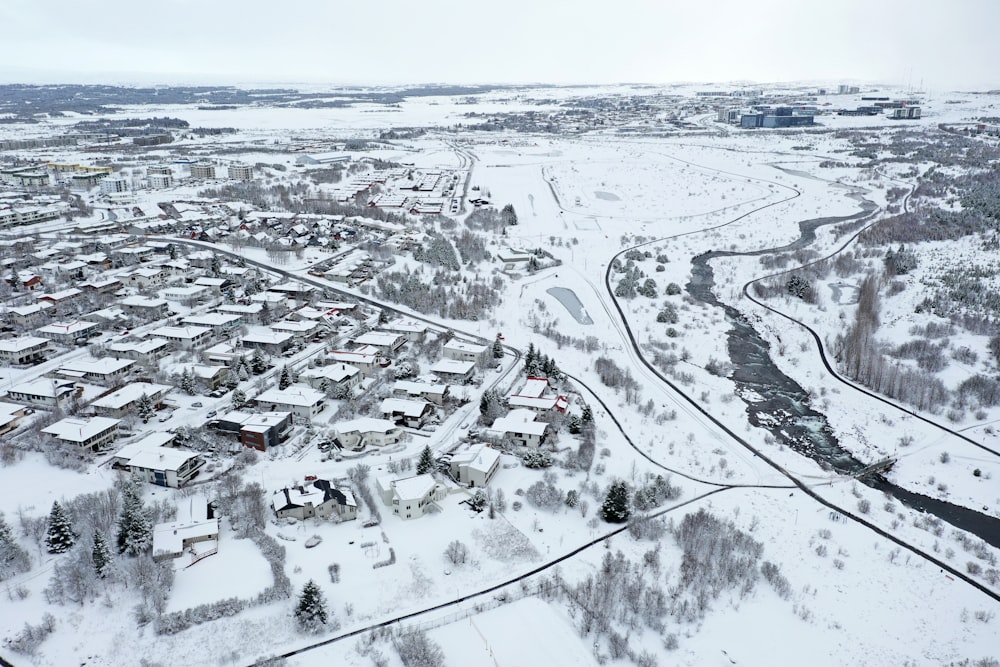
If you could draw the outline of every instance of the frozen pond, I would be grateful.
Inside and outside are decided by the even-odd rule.
[[[573,290],[559,287],[548,288],[547,292],[556,298],[570,313],[578,323],[588,325],[593,324],[593,321],[586,312],[585,308]]]
[[[598,199],[609,201],[620,201],[620,198],[616,195],[612,193],[601,191],[595,191],[594,194]]]

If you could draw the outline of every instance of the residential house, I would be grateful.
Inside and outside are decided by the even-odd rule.
[[[20,419],[27,414],[27,410],[24,406],[12,403],[0,402],[0,436],[6,435],[16,429]]]
[[[300,379],[306,382],[315,389],[328,392],[349,391],[360,385],[362,377],[360,369],[344,363],[338,363],[330,365],[307,369],[300,374]]]
[[[121,356],[131,359],[148,366],[155,364],[170,353],[171,343],[161,337],[152,337],[139,340],[128,340],[107,344],[107,350],[117,356]]]
[[[380,331],[371,331],[355,338],[353,341],[356,345],[370,347],[387,356],[395,354],[407,341],[406,336],[399,334]]]
[[[244,411],[230,411],[212,422],[211,427],[238,437],[243,446],[263,451],[279,445],[287,439],[292,430],[292,414],[288,412],[266,412],[260,413]]]
[[[496,419],[490,429],[500,436],[511,439],[515,445],[529,447],[538,447],[543,443],[548,431],[548,423],[535,421],[535,411],[522,408],[511,410],[507,416]]]
[[[87,358],[71,360],[62,364],[55,372],[59,376],[96,382],[107,386],[117,383],[126,376],[135,364],[135,360],[127,359],[118,359],[111,357],[103,357],[101,358]]]
[[[84,340],[93,335],[99,333],[99,327],[96,323],[83,320],[75,321],[59,321],[36,329],[35,333],[42,337],[48,338],[54,342],[70,346],[78,341]]]
[[[271,324],[270,327],[273,331],[291,334],[296,341],[302,342],[315,336],[319,326],[317,322],[303,320],[297,321],[281,321]]]
[[[454,338],[443,345],[442,352],[444,358],[449,359],[472,362],[478,364],[485,360],[491,351],[489,346],[481,344],[467,342],[458,340]]]
[[[194,479],[205,465],[205,460],[201,454],[169,447],[145,447],[130,455],[124,463],[118,464],[120,467],[130,471],[133,477],[156,485],[180,489]]]
[[[249,361],[252,355],[252,350],[245,347],[237,340],[235,345],[227,342],[222,342],[206,349],[204,352],[208,361],[214,364],[223,364],[231,368],[235,368],[240,364],[241,360],[245,360]]]
[[[293,420],[308,423],[324,409],[326,395],[305,385],[295,384],[283,390],[274,388],[267,390],[256,397],[255,403],[261,410],[270,411],[285,411],[293,413]]]
[[[24,365],[33,364],[44,360],[49,348],[49,339],[27,335],[11,339],[0,339],[0,363],[11,365]]]
[[[85,292],[95,294],[113,294],[122,289],[124,285],[121,280],[114,278],[108,278],[79,283],[80,288]]]
[[[117,302],[125,312],[130,315],[146,321],[152,321],[166,317],[169,310],[167,301],[163,299],[136,295],[125,297]]]
[[[397,398],[387,398],[382,401],[379,411],[384,418],[391,420],[400,425],[420,429],[434,413],[433,405],[428,402]]]
[[[207,519],[180,521],[155,525],[153,532],[153,544],[152,551],[153,559],[158,561],[178,558],[187,553],[191,554],[192,565],[203,557],[217,553],[220,522],[218,518],[207,518]]]
[[[7,396],[10,400],[47,408],[58,407],[62,401],[69,400],[77,393],[77,383],[43,378],[39,378],[34,380],[19,383],[11,386],[7,391]]]
[[[230,370],[229,367],[222,365],[212,365],[197,364],[186,367],[189,372],[210,391],[214,391],[224,385],[228,379]]]
[[[272,495],[272,507],[278,518],[292,518],[303,520],[311,517],[328,518],[335,515],[339,520],[352,520],[357,518],[357,504],[351,491],[345,488],[339,488],[331,481],[323,479],[315,479],[305,484],[283,489]]]
[[[216,307],[216,312],[223,314],[238,315],[246,325],[256,325],[263,324],[262,319],[262,313],[265,307],[260,303],[252,303],[250,304],[223,304]]]
[[[437,383],[427,383],[402,380],[397,380],[394,384],[392,390],[394,396],[401,397],[419,398],[432,403],[438,406],[442,406],[446,400],[450,397],[448,385]]]
[[[163,398],[174,388],[169,385],[163,385],[144,382],[135,382],[103,396],[89,404],[96,414],[110,417],[123,418],[129,415],[138,415],[138,407],[144,395],[149,399],[152,408],[157,409],[163,407]]]
[[[264,328],[256,328],[250,330],[247,334],[242,337],[242,342],[245,347],[257,348],[271,355],[279,355],[290,348],[293,343],[293,336],[289,333],[275,331]]]
[[[179,349],[197,349],[208,345],[212,340],[212,329],[207,327],[189,326],[184,327],[164,326],[149,332],[149,336],[158,337],[164,339]]]
[[[356,351],[352,352],[337,350],[331,352],[327,357],[336,362],[348,364],[358,368],[366,375],[371,375],[377,370],[383,367],[383,361],[381,357],[373,352],[360,352]]]
[[[376,484],[378,492],[385,504],[392,509],[394,514],[404,519],[416,518],[421,516],[430,510],[436,502],[442,500],[447,494],[446,488],[437,482],[431,474],[423,474],[400,479],[394,479],[384,476],[376,478]]]
[[[207,287],[196,285],[179,285],[167,288],[163,292],[163,297],[168,300],[186,306],[194,306],[200,301],[204,301],[211,297],[211,290]]]
[[[57,306],[68,304],[76,300],[83,295],[83,291],[77,288],[68,288],[61,291],[42,294],[37,297],[38,301],[46,301]]]
[[[60,442],[74,445],[96,451],[108,445],[117,438],[120,420],[106,417],[93,417],[87,418],[69,417],[61,420],[43,429],[42,432],[50,435]]]
[[[484,487],[488,485],[499,469],[501,455],[499,451],[483,444],[477,444],[464,451],[453,454],[448,463],[451,474],[458,482],[473,487]]]
[[[216,339],[222,338],[230,335],[242,325],[242,319],[239,315],[220,312],[189,316],[183,318],[181,323],[187,326],[198,326],[210,328],[213,332]]]
[[[250,300],[252,304],[259,304],[262,306],[266,305],[271,317],[276,319],[284,316],[288,311],[288,296],[280,292],[261,292],[250,296]]]
[[[456,384],[467,384],[472,382],[475,366],[474,362],[468,361],[461,361],[453,359],[441,359],[430,368],[430,372],[442,380],[449,383]]]
[[[393,421],[363,417],[357,419],[341,422],[335,428],[335,437],[342,447],[356,451],[362,449],[366,446],[374,446],[381,447],[399,442],[402,436],[402,431]]]
[[[39,302],[25,306],[11,307],[6,311],[11,322],[16,325],[25,326],[32,326],[44,318],[49,316],[47,312],[54,307],[52,303],[47,302]]]
[[[162,268],[158,267],[143,267],[130,271],[122,276],[123,282],[128,286],[143,290],[160,288],[164,286],[169,276],[168,272]]]

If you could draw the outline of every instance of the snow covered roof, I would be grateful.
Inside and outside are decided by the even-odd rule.
[[[283,390],[277,389],[270,389],[257,396],[255,400],[258,404],[263,403],[269,403],[309,407],[313,406],[320,402],[325,398],[325,394],[308,387],[300,385],[293,385]]]
[[[397,429],[396,424],[389,420],[364,417],[352,420],[341,422],[335,426],[336,432],[340,434],[355,433],[388,433]]]
[[[194,339],[203,335],[210,333],[211,329],[206,327],[192,326],[183,327],[165,326],[156,329],[150,332],[150,335],[167,339],[180,339],[187,340]]]
[[[402,380],[397,380],[393,386],[393,391],[398,391],[405,392],[411,395],[442,395],[448,391],[448,384],[438,383],[427,383]]]
[[[312,321],[280,321],[270,325],[271,330],[295,333],[307,333],[311,332],[317,328],[318,324]]]
[[[165,471],[178,471],[187,461],[200,457],[199,453],[168,447],[146,447],[134,453],[128,460],[126,464],[132,467]]]
[[[48,333],[62,335],[70,335],[90,330],[98,327],[96,323],[83,320],[69,322],[57,322],[35,329],[39,333]]]
[[[49,343],[48,339],[28,335],[17,338],[0,340],[0,350],[11,352],[16,352],[26,350],[41,345],[46,345]]]
[[[430,372],[435,373],[454,374],[463,375],[469,373],[474,369],[475,363],[471,361],[466,361],[450,359],[442,359],[437,362],[430,368]]]
[[[145,354],[159,350],[169,345],[168,341],[162,338],[155,337],[139,340],[132,340],[109,344],[108,349],[114,352],[124,352],[133,351],[140,354]]]
[[[83,442],[94,436],[98,435],[119,424],[121,420],[117,419],[101,417],[81,418],[72,417],[63,419],[43,429],[42,432],[52,435],[59,439],[74,442]]]
[[[394,398],[385,398],[380,405],[380,413],[387,414],[401,413],[408,417],[419,417],[427,410],[430,404],[425,401],[417,401],[408,399]]]
[[[534,421],[535,413],[527,409],[516,409],[510,411],[507,416],[496,419],[491,427],[493,431],[501,433],[524,433],[540,436],[544,434],[548,425],[546,422]]]
[[[138,307],[155,308],[162,307],[167,305],[167,301],[163,299],[148,297],[138,295],[134,295],[123,298],[119,301],[119,305]]]
[[[513,408],[531,408],[543,410],[552,410],[556,405],[558,397],[532,397],[515,395],[508,398],[508,405]]]
[[[487,350],[487,346],[485,345],[452,339],[443,345],[443,349],[471,353],[479,354],[483,353]]]
[[[541,397],[549,387],[547,378],[531,376],[529,376],[520,391],[516,394],[517,396],[535,398]]]
[[[239,315],[215,312],[189,316],[183,318],[182,321],[185,324],[210,327],[221,326],[235,322],[241,319]]]
[[[70,374],[111,375],[119,372],[135,364],[135,360],[125,359],[117,359],[110,357],[95,358],[72,360],[64,363],[59,369],[59,373]]]
[[[411,477],[393,480],[389,483],[395,490],[401,500],[418,500],[423,498],[433,491],[437,483],[431,474],[423,474]]]
[[[372,331],[361,335],[354,339],[354,342],[359,345],[366,345],[390,347],[396,344],[400,338],[400,334],[380,331]]]
[[[452,465],[464,465],[474,470],[485,471],[489,471],[492,467],[499,459],[501,455],[499,451],[485,445],[480,444],[470,447],[468,450],[454,454],[451,459]]]
[[[51,380],[45,377],[12,385],[8,390],[8,394],[21,394],[49,398],[60,397],[73,391],[75,383],[71,382]]]
[[[242,337],[245,343],[253,343],[279,345],[291,340],[294,336],[290,333],[277,331],[265,328],[259,328],[251,331]]]
[[[308,369],[301,374],[302,377],[312,378],[317,377],[324,377],[336,382],[340,382],[346,379],[354,376],[361,372],[359,368],[343,363]]]
[[[215,518],[201,521],[180,522],[157,524],[153,531],[153,555],[179,555],[183,553],[184,541],[206,539],[219,536],[219,519]]]
[[[131,404],[140,400],[143,394],[150,398],[156,397],[166,393],[171,390],[173,386],[141,382],[135,382],[96,400],[91,403],[92,407],[104,408],[114,410],[119,410]]]

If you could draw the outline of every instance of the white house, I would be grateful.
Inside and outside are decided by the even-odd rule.
[[[490,429],[502,437],[509,437],[516,445],[530,447],[538,447],[543,443],[548,429],[548,423],[535,421],[535,412],[524,408],[511,410],[507,416],[496,419]]]
[[[419,398],[439,406],[443,405],[445,401],[449,396],[449,389],[448,385],[439,383],[427,383],[401,380],[397,380],[394,384],[392,390],[394,396],[400,397]]]
[[[10,400],[42,407],[55,407],[62,401],[71,398],[76,390],[76,383],[45,378],[39,378],[34,380],[19,383],[12,386],[7,390],[7,395]]]
[[[168,302],[164,299],[133,295],[120,300],[118,303],[126,313],[149,320],[159,319],[165,317],[168,311]]]
[[[189,326],[184,327],[164,326],[149,332],[150,336],[162,338],[181,349],[194,349],[202,347],[211,342],[213,330],[207,327]]]
[[[374,353],[360,352],[352,352],[337,350],[329,353],[329,358],[337,362],[345,363],[354,366],[358,368],[367,375],[371,374],[381,367],[380,357]]]
[[[183,318],[182,323],[187,326],[194,326],[210,328],[217,337],[227,336],[242,325],[242,318],[236,314],[215,312],[189,316]]]
[[[0,363],[12,365],[25,365],[44,360],[49,344],[49,339],[32,336],[22,336],[18,338],[0,340]]]
[[[99,326],[95,323],[83,320],[71,321],[56,322],[36,329],[36,334],[42,337],[47,338],[55,342],[66,345],[71,345],[79,339],[85,339],[94,334],[99,332]]]
[[[333,482],[323,479],[316,479],[303,485],[284,488],[273,494],[271,504],[278,518],[292,517],[301,520],[311,517],[327,518],[336,515],[341,521],[357,519],[357,503],[351,491],[347,489],[337,487]]]
[[[475,367],[475,363],[470,361],[461,361],[453,359],[441,359],[430,368],[430,372],[442,379],[453,384],[466,384],[472,381],[473,374]]]
[[[152,337],[139,340],[130,340],[108,344],[107,349],[117,356],[123,356],[141,363],[149,365],[154,364],[170,353],[170,343],[162,338]]]
[[[369,346],[387,355],[395,354],[407,341],[406,336],[399,334],[380,331],[371,331],[355,338],[353,342],[360,346]]]
[[[121,418],[131,414],[138,416],[137,409],[143,395],[148,398],[152,407],[156,408],[162,405],[164,396],[174,388],[172,386],[142,382],[135,382],[99,398],[90,404],[96,414],[100,415]]]
[[[362,374],[359,368],[343,363],[338,363],[325,366],[307,369],[300,374],[300,379],[307,382],[313,389],[323,390],[325,384],[328,390],[341,387],[346,390],[350,390],[361,384]]]
[[[219,305],[215,310],[220,313],[239,315],[244,323],[250,325],[262,324],[261,319],[261,314],[264,308],[263,304],[259,303],[253,303],[249,304],[225,304]]]
[[[483,487],[488,485],[500,467],[500,452],[483,444],[477,444],[464,451],[456,453],[452,456],[449,462],[449,468],[452,475],[456,480],[471,487]]]
[[[156,525],[153,531],[153,544],[152,553],[154,560],[159,560],[179,558],[186,552],[191,554],[192,564],[202,557],[216,553],[218,548],[219,532],[219,518],[210,519],[196,519]]]
[[[305,385],[295,384],[285,389],[269,389],[256,397],[255,402],[261,410],[275,412],[291,412],[295,421],[309,422],[324,409],[326,395]]]
[[[87,358],[68,361],[58,368],[56,373],[61,376],[99,382],[106,384],[113,384],[126,375],[131,367],[135,365],[135,361],[130,359],[118,359],[111,357],[104,357],[100,358]]]
[[[60,441],[96,451],[109,444],[117,437],[120,420],[111,418],[102,417],[80,418],[72,417],[63,419],[43,429],[42,432],[51,435],[56,439]]]
[[[131,454],[120,466],[130,471],[134,477],[156,485],[177,488],[183,487],[196,477],[205,464],[204,458],[199,453],[168,447],[146,447]]]
[[[427,512],[434,503],[443,499],[447,494],[446,488],[437,482],[431,474],[424,474],[406,478],[396,479],[384,476],[376,478],[376,484],[379,494],[386,505],[392,508],[394,514],[404,519],[417,518]]]
[[[335,427],[335,437],[345,449],[360,450],[369,445],[381,447],[398,442],[402,435],[401,429],[394,423],[388,420],[364,417],[342,422]]]
[[[478,364],[485,359],[490,351],[489,346],[452,339],[445,344],[442,349],[443,356],[448,359],[473,362]]]
[[[181,285],[168,288],[163,291],[163,297],[167,300],[190,306],[193,305],[201,299],[208,299],[211,295],[211,291],[209,287],[194,285]]]

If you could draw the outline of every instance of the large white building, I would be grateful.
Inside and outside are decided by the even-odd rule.
[[[305,385],[295,384],[283,390],[279,389],[270,389],[257,396],[255,402],[261,410],[275,412],[292,412],[294,421],[309,422],[324,409],[326,395]]]
[[[42,432],[51,435],[59,441],[96,451],[109,444],[117,437],[120,420],[111,418],[101,417],[82,418],[73,417],[63,419],[43,429]]]

